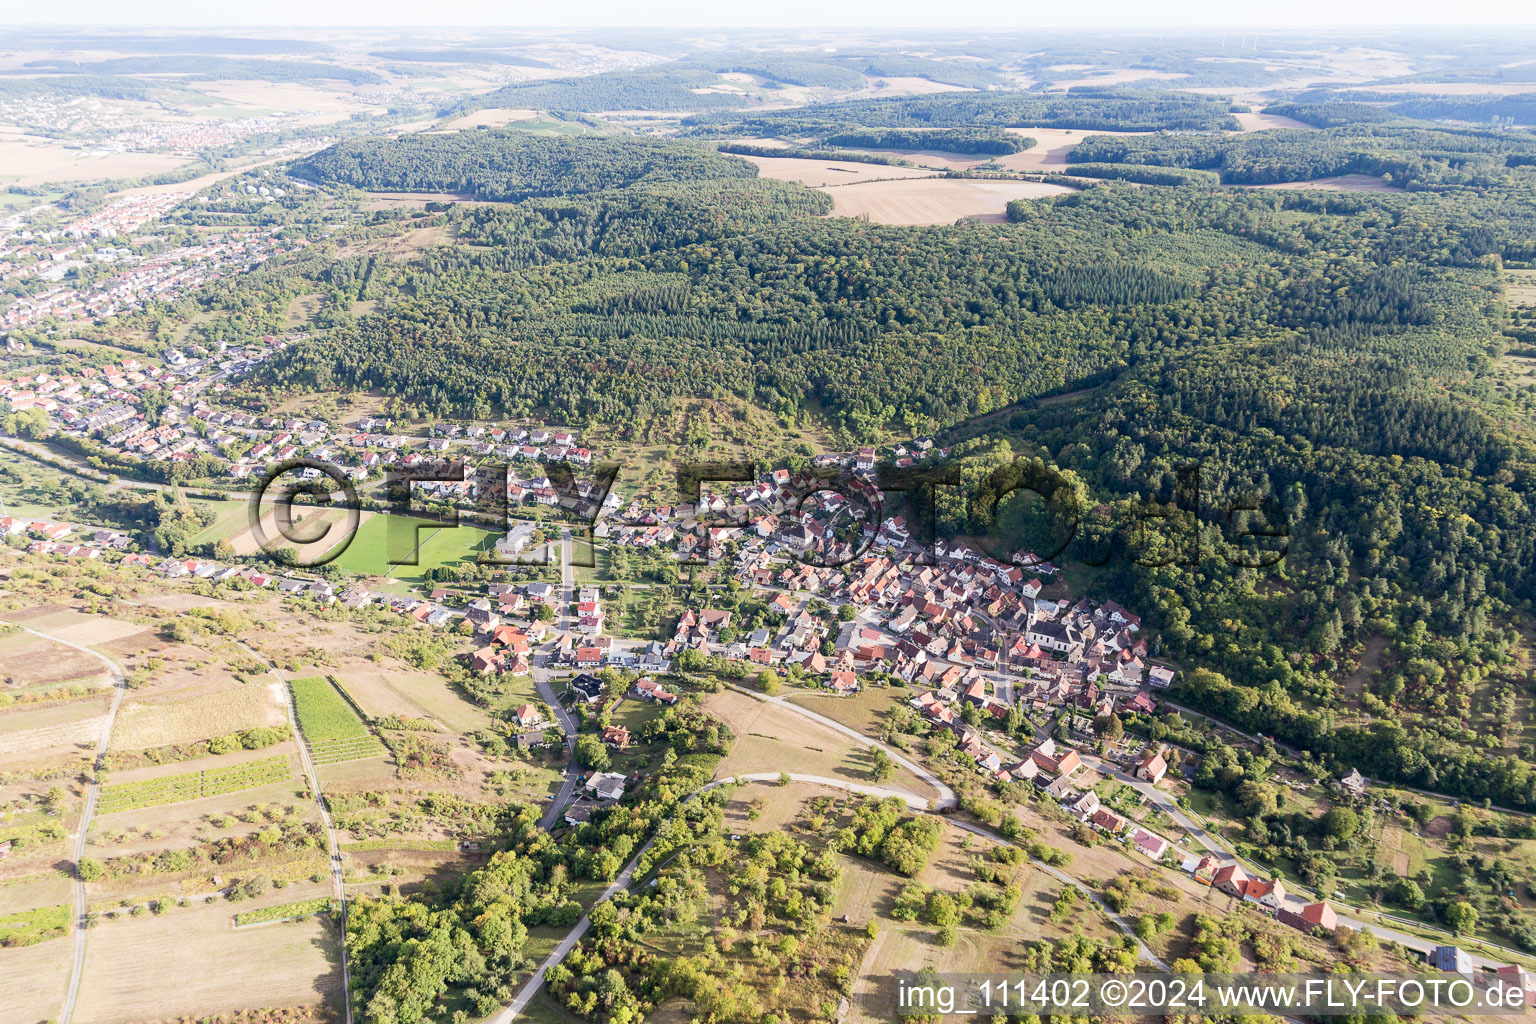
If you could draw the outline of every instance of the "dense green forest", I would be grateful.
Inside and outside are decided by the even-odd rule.
[[[1482,129],[1421,128],[1380,125],[1353,125],[1322,130],[1275,130],[1239,135],[1201,135],[1158,133],[1150,136],[1090,136],[1069,153],[1070,161],[1088,163],[1117,163],[1214,170],[1226,184],[1262,185],[1346,174],[1378,176],[1401,188],[1458,191],[1500,190],[1510,194],[1529,189],[1534,179],[1524,173],[1511,174],[1510,168],[1536,153],[1536,134],[1520,131],[1497,133]]]
[[[460,113],[487,108],[526,108],[540,110],[564,110],[591,113],[618,110],[684,111],[741,106],[747,102],[744,94],[735,91],[715,92],[696,91],[719,85],[719,75],[700,68],[682,68],[665,65],[655,68],[606,72],[588,76],[517,83],[464,100],[444,113]]]
[[[1388,120],[1392,117],[1418,118],[1425,121],[1469,121],[1476,124],[1504,121],[1511,124],[1536,125],[1536,90],[1509,94],[1461,95],[1403,95],[1399,92],[1385,92],[1354,88],[1346,92],[1335,89],[1310,89],[1297,97],[1295,102],[1266,107],[1266,111],[1286,114],[1284,107],[1298,107],[1302,111],[1288,116],[1320,127]]]
[[[879,149],[935,150],[968,154],[1005,155],[1030,149],[1036,140],[1000,129],[990,128],[943,128],[927,130],[908,130],[888,128],[843,131],[826,136],[822,141],[829,146],[849,146]]]
[[[716,137],[739,135],[762,137],[792,137],[829,134],[861,128],[1051,127],[1130,131],[1237,129],[1224,99],[1193,94],[1116,89],[1075,89],[1069,93],[977,92],[938,93],[925,96],[850,100],[769,112],[701,114],[683,119],[688,133]]]
[[[484,200],[515,201],[538,196],[577,194],[649,183],[754,177],[756,171],[750,164],[700,146],[646,139],[536,136],[513,128],[343,141],[294,165],[293,173],[320,182],[338,182],[369,190],[465,193]]]

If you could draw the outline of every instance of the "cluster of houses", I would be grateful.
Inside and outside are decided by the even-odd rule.
[[[13,517],[0,517],[0,537],[32,537],[27,549],[30,553],[47,555],[59,558],[95,560],[100,558],[104,550],[125,551],[132,543],[126,534],[110,530],[77,531],[73,525],[54,522],[30,521]],[[89,539],[66,540],[72,533],[89,533]]]
[[[15,299],[0,312],[0,331],[33,325],[51,318],[99,320],[158,301],[169,301],[221,278],[247,271],[279,254],[293,252],[310,245],[307,239],[283,233],[281,226],[231,231],[198,242],[139,257],[129,252],[115,258],[126,265],[116,273],[84,284],[67,276],[93,259],[88,247],[72,241],[52,248],[46,255],[21,269],[46,283],[43,287]]]
[[[192,421],[219,415],[198,396],[206,391],[214,394],[284,348],[286,343],[272,335],[243,345],[218,344],[213,351],[196,348],[168,352],[163,366],[143,365],[133,357],[100,368],[84,367],[71,374],[38,373],[0,381],[0,398],[8,410],[41,409],[61,434],[87,441],[111,454],[155,462],[180,462],[215,454],[231,438],[226,429],[209,421],[204,428],[195,427]],[[163,393],[169,401],[151,420],[144,402],[149,393]]]

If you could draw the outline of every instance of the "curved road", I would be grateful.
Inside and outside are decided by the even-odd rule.
[[[86,935],[86,905],[85,882],[80,878],[78,866],[86,851],[88,830],[99,796],[102,763],[108,747],[111,731],[126,688],[126,680],[121,668],[107,656],[86,646],[16,623],[12,623],[26,632],[95,657],[105,665],[114,681],[114,696],[98,739],[91,780],[86,790],[86,799],[78,830],[74,852],[76,921],[73,960],[64,1004],[59,1018],[60,1024],[70,1024],[82,975]]]
[[[761,701],[777,705],[816,722],[871,749],[881,749],[895,762],[935,789],[939,795],[931,809],[938,810],[950,809],[959,805],[956,796],[950,787],[918,764],[899,752],[894,751],[848,726],[789,701],[783,696],[770,696],[733,683],[726,683],[730,688]]]

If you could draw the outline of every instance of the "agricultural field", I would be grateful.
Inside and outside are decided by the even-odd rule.
[[[200,1017],[259,1007],[290,1007],[334,1004],[340,997],[340,972],[334,924],[321,915],[256,927],[234,928],[232,906],[222,900],[97,924],[91,931],[75,1019],[86,1024],[129,1024],[184,1015]],[[240,913],[259,913],[267,907],[293,904],[292,887],[237,906]],[[188,954],[194,949],[198,958],[218,969],[188,970]]]
[[[1045,197],[1070,193],[1071,189],[1065,186],[1041,182],[962,179],[921,178],[911,180],[871,181],[828,189],[834,200],[834,214],[842,217],[864,218],[876,223],[908,226],[950,224],[963,218],[974,217],[1000,222],[1006,219],[1007,203],[1016,199]]]
[[[101,662],[90,654],[26,632],[18,628],[0,627],[0,670],[0,694],[9,694],[13,697],[30,688],[51,689],[65,683],[85,687],[105,686],[111,682]]]
[[[113,726],[112,749],[137,749],[194,741],[251,728],[283,725],[286,720],[279,694],[271,684],[251,683],[230,688],[222,686],[212,692],[190,695],[175,693],[126,699]]]
[[[326,765],[381,756],[384,749],[351,706],[328,679],[315,676],[290,681],[295,711],[301,732],[316,764]]]
[[[0,952],[0,989],[6,993],[5,1017],[20,1024],[33,1024],[56,1019],[64,1000],[71,967],[71,958],[63,947],[68,940],[38,943],[34,945]]]
[[[99,813],[105,814],[225,795],[258,788],[291,778],[292,770],[288,755],[282,754],[220,767],[135,781],[109,784],[103,787],[97,809]]]

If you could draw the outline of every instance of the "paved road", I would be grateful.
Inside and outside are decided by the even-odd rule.
[[[290,726],[297,745],[308,784],[313,795],[326,832],[330,858],[334,897],[337,902],[340,931],[338,945],[343,978],[343,1003],[345,1024],[353,1024],[350,996],[350,977],[346,946],[346,898],[341,855],[338,837],[323,796],[307,745],[300,732],[293,702],[293,694],[287,680],[272,663],[238,639],[233,639],[236,646],[267,668],[268,672],[279,682],[285,695],[285,708]]]
[[[575,759],[577,728],[574,718],[559,701],[549,680],[547,671],[537,670],[533,673],[538,694],[552,709],[565,736],[566,758],[567,764],[564,780],[540,822],[541,827],[548,830],[558,823],[573,799],[578,775]],[[572,564],[572,546],[569,531],[562,531],[561,555],[562,584],[561,609],[556,621],[562,621],[567,614],[573,597],[574,571]]]
[[[897,763],[934,788],[939,795],[932,808],[938,810],[953,808],[959,803],[952,789],[921,766],[897,751],[892,750],[848,726],[789,701],[784,696],[770,696],[732,683],[728,686],[755,699],[782,707],[794,713],[810,719],[867,747],[884,751]]]
[[[86,905],[85,882],[80,878],[78,866],[86,851],[88,830],[99,796],[102,763],[108,747],[112,728],[126,688],[126,681],[122,670],[112,659],[86,646],[16,623],[24,631],[94,657],[105,665],[113,679],[114,695],[97,742],[92,777],[86,789],[86,800],[78,828],[74,852],[76,921],[73,959],[65,1001],[59,1018],[60,1024],[70,1024],[77,997],[83,969],[86,935]]]
[[[576,724],[569,712],[559,701],[550,683],[546,680],[536,680],[535,685],[540,697],[551,707],[561,728],[564,732],[567,764],[564,778],[559,789],[541,820],[540,827],[549,830],[560,820],[573,799],[578,773],[575,762]]]

